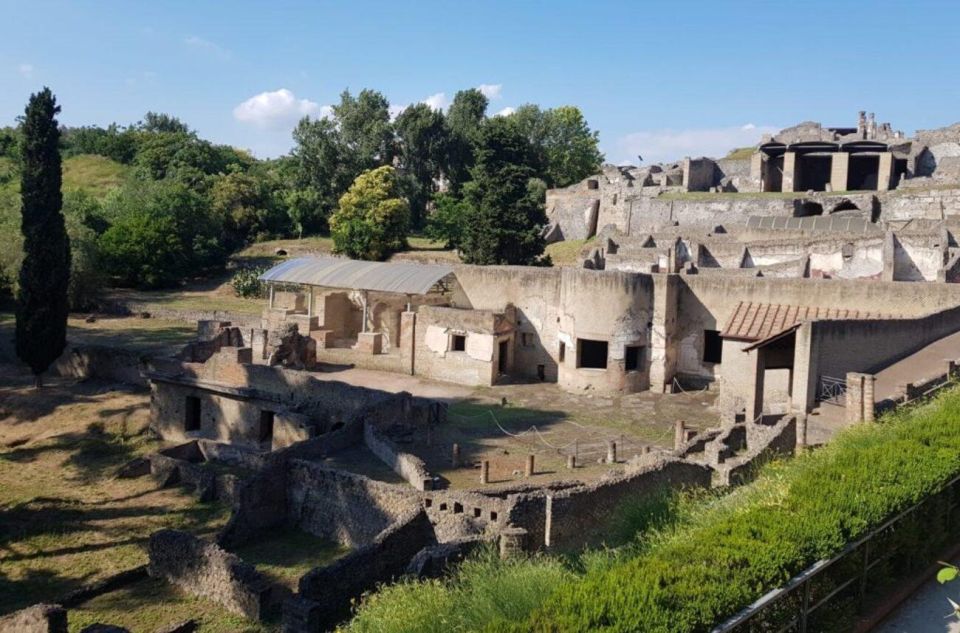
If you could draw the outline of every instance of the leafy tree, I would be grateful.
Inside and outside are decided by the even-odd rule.
[[[327,228],[326,219],[327,215],[323,211],[320,194],[310,186],[302,189],[291,189],[283,192],[283,200],[289,219],[297,233],[298,239],[302,239],[304,232],[319,232]]]
[[[19,161],[20,157],[20,141],[22,134],[20,129],[11,127],[0,128],[0,157],[8,158],[15,161]]]
[[[346,89],[341,95],[340,103],[333,106],[333,114],[337,123],[340,139],[346,150],[343,156],[351,165],[357,174],[377,166],[390,164],[394,155],[393,136],[389,112],[389,102],[380,92],[364,89],[355,98]]]
[[[138,131],[132,127],[125,128],[114,123],[104,129],[98,126],[90,126],[66,129],[64,133],[63,144],[63,155],[66,157],[84,154],[92,154],[101,155],[123,164],[130,164],[134,159],[139,147],[140,136]]]
[[[359,172],[354,173],[353,160],[348,158],[349,150],[342,141],[335,122],[327,118],[315,119],[303,118],[293,132],[295,144],[292,154],[294,165],[293,189],[306,192],[303,197],[286,200],[289,208],[293,208],[305,227],[311,224],[325,229],[327,219],[337,204],[338,199],[349,187]]]
[[[62,213],[62,173],[59,146],[60,133],[55,115],[61,111],[48,87],[30,96],[23,122],[23,135],[21,180],[22,220],[21,229],[24,239],[24,258],[20,269],[16,311],[16,353],[29,366],[35,375],[37,387],[41,384],[41,375],[62,352],[66,344],[66,329],[68,310],[67,293],[70,275],[70,246]]]
[[[572,106],[564,106],[543,111],[536,105],[528,104],[518,108],[516,112],[507,117],[530,142],[534,149],[536,157],[536,166],[549,187],[565,187],[598,172],[603,162],[603,155],[599,150],[599,133],[590,130],[579,108]]]
[[[486,117],[485,113],[489,103],[487,97],[476,88],[457,92],[445,118],[449,132],[449,139],[446,164],[446,172],[452,192],[459,193],[462,185],[470,179],[470,170],[474,164],[475,149],[480,139],[480,134]]]
[[[424,232],[427,237],[436,241],[443,242],[448,249],[459,249],[463,239],[467,214],[467,206],[463,200],[451,194],[437,194],[434,198],[434,208],[427,221]]]
[[[284,208],[278,205],[265,178],[260,175],[235,169],[227,174],[216,177],[210,193],[211,209],[214,215],[223,226],[225,239],[230,246],[236,247],[256,240],[267,239],[272,236],[284,233],[287,227],[288,218]]]
[[[486,123],[481,133],[475,167],[471,170],[472,181],[464,187],[465,214],[461,256],[465,262],[476,264],[513,264],[524,265],[548,263],[540,258],[546,246],[540,231],[547,221],[542,201],[539,197],[540,189],[536,182],[530,183],[536,174],[530,166],[534,161],[533,149],[527,139],[519,133],[514,125],[502,117],[496,117]]]
[[[394,167],[383,166],[361,174],[340,201],[339,209],[330,218],[331,235],[333,239],[335,252],[345,254],[354,259],[385,260],[391,253],[407,248],[406,237],[409,226],[409,205],[401,196]]]
[[[436,111],[425,104],[420,103],[408,107],[398,116],[394,123],[397,137],[398,150],[403,172],[402,181],[403,189],[411,207],[411,222],[416,227],[421,226],[426,214],[427,204],[437,189],[437,184],[442,176],[445,161],[449,147],[449,135],[442,112]]]
[[[162,113],[155,113],[151,111],[146,113],[144,120],[140,123],[140,127],[144,132],[153,133],[191,134],[190,128],[177,117]]]

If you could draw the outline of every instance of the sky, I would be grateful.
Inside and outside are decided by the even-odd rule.
[[[654,2],[491,0],[458,1],[408,0],[335,2],[162,0],[0,1],[0,15],[5,16],[0,43],[0,126],[13,124],[31,93],[49,85],[62,105],[61,123],[71,126],[137,122],[149,110],[177,115],[206,139],[248,149],[260,157],[275,157],[292,148],[290,131],[301,116],[323,116],[344,90],[378,89],[396,109],[421,101],[443,109],[459,89],[477,87],[490,97],[490,115],[530,102],[545,107],[577,105],[600,136],[601,147],[610,163],[671,161],[685,156],[722,155],[732,148],[756,143],[762,134],[806,120],[853,127],[860,109],[908,133],[960,122],[960,56],[956,51],[960,1],[702,1]]]

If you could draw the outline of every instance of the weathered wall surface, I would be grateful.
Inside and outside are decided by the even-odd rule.
[[[506,343],[506,355],[505,366],[509,373],[513,352],[513,320],[503,313],[490,310],[469,310],[445,307],[421,307],[417,312],[414,370],[416,374],[439,380],[449,381],[467,385],[488,386],[494,383],[498,375],[502,341]],[[464,336],[464,350],[454,350],[451,343],[453,335]],[[504,309],[512,316],[514,310],[506,305]]]
[[[413,454],[404,452],[389,438],[380,432],[373,424],[364,423],[364,441],[367,447],[382,461],[390,467],[416,489],[422,491],[432,489],[432,477],[428,471],[423,460]]]
[[[413,509],[420,507],[420,499],[416,492],[401,487],[374,481],[362,476],[323,467],[317,464],[299,460],[290,460],[287,493],[287,518],[290,523],[307,532],[352,547],[359,547],[371,542],[384,530],[398,521]]]
[[[285,608],[284,629],[287,633],[314,632],[329,629],[339,621],[349,616],[352,603],[378,583],[388,582],[400,576],[416,553],[435,542],[429,519],[423,509],[418,507],[406,511],[395,523],[378,535],[374,541],[328,566],[312,570],[300,579],[299,594],[292,608]]]
[[[455,270],[463,295],[454,297],[454,306],[503,312],[508,304],[516,308],[514,336],[516,341],[522,341],[524,333],[529,335],[529,345],[517,344],[512,346],[513,351],[512,372],[518,376],[536,379],[542,365],[545,380],[549,382],[558,380],[557,357],[558,352],[557,321],[560,305],[560,281],[561,269],[511,266],[456,266]]]
[[[68,629],[67,622],[67,611],[59,605],[45,604],[37,604],[0,618],[0,633],[67,633]]]
[[[161,530],[151,535],[148,548],[150,560],[149,570],[150,576],[162,578],[191,595],[203,597],[222,606],[230,612],[256,620],[260,619],[270,596],[271,583],[252,566],[214,544],[202,540],[188,533],[174,530]]]

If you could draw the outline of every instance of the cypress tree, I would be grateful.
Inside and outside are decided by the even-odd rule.
[[[61,111],[48,87],[40,92],[30,96],[23,121],[21,180],[22,212],[21,230],[24,237],[24,258],[19,274],[16,310],[16,352],[18,357],[30,367],[36,378],[37,387],[41,386],[41,375],[65,349],[68,306],[67,292],[70,273],[70,248],[62,210],[62,176],[59,149],[60,131],[55,117]]]

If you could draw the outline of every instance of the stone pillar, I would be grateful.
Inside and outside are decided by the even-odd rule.
[[[416,313],[411,311],[406,311],[401,314],[399,345],[399,350],[402,362],[403,370],[411,375],[415,375],[415,356],[416,334]]]
[[[882,247],[882,262],[881,281],[895,281],[895,259],[897,243],[895,235],[892,231],[887,231],[884,236]]]
[[[460,461],[461,453],[459,444],[455,443],[452,446],[452,455],[451,462],[453,468],[460,468]]]
[[[516,527],[510,527],[500,531],[499,548],[500,559],[506,559],[517,556],[524,551],[526,544],[527,531],[525,529]]]
[[[612,440],[608,440],[607,445],[607,463],[612,464],[617,462],[617,446],[616,442]]]
[[[849,169],[849,154],[845,152],[837,152],[832,155],[830,185],[833,192],[843,191],[847,190]]]
[[[676,368],[677,354],[675,336],[678,295],[679,276],[673,275],[653,274],[654,287],[652,324],[649,331],[649,341],[650,369],[649,373],[650,389],[657,393],[670,393]]]
[[[683,446],[686,435],[685,420],[676,420],[674,427],[674,450],[678,450]]]
[[[875,417],[876,406],[875,397],[875,385],[876,377],[871,374],[863,374],[863,394],[862,398],[863,418],[864,422],[875,422]]]
[[[846,394],[845,398],[846,406],[846,421],[850,423],[862,422],[865,418],[864,389],[865,375],[857,372],[848,372],[846,375]]]
[[[796,153],[787,151],[783,154],[783,168],[782,185],[781,190],[785,192],[790,192],[795,191],[795,183],[798,175]]]
[[[569,455],[567,458],[567,462],[566,464],[567,468],[571,470],[576,468],[576,456],[574,455]]]
[[[808,418],[806,413],[796,413],[796,448],[801,449],[807,447],[808,433]]]
[[[893,177],[893,154],[890,152],[884,152],[879,154],[879,161],[877,179],[877,191],[886,191],[890,189]]]
[[[480,479],[480,484],[485,485],[489,483],[489,470],[490,464],[489,460],[484,460],[481,462]]]
[[[764,156],[762,152],[758,151],[751,156],[750,173],[750,178],[751,182],[756,184],[758,191],[764,191],[767,185],[765,181],[764,164]]]
[[[745,353],[753,357],[754,376],[748,387],[748,396],[746,400],[746,417],[745,422],[749,424],[755,421],[763,413],[764,393],[765,365],[765,353],[763,348],[756,348]]]

